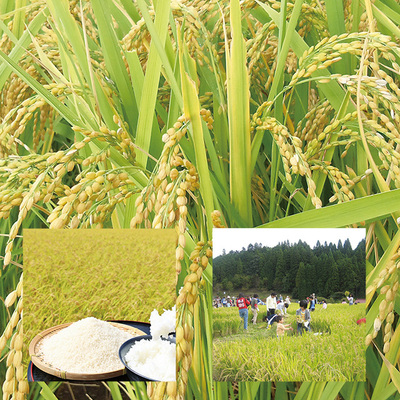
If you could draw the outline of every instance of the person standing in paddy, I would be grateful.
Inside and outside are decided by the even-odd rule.
[[[347,297],[347,298],[349,302],[349,304],[350,306],[354,304],[354,299],[351,293],[349,297]]]
[[[243,293],[240,293],[236,301],[236,304],[239,310],[239,316],[243,319],[244,323],[244,330],[247,331],[248,319],[248,307],[251,303],[244,297]]]
[[[305,300],[301,300],[299,304],[300,308],[296,311],[297,329],[297,334],[301,336],[304,328],[307,332],[311,331],[310,325],[311,317],[309,309],[307,309],[307,301]]]
[[[276,293],[271,293],[271,294],[266,300],[267,316],[268,318],[273,316],[277,307],[276,297]]]
[[[315,306],[316,302],[315,297],[313,294],[310,299],[311,299],[310,302],[310,311],[313,311],[311,312],[315,311]]]
[[[284,303],[284,313],[287,314],[287,309],[288,309],[291,302],[290,303],[290,299],[289,296],[287,296]]]
[[[251,301],[251,308],[253,315],[252,321],[254,325],[256,324],[258,312],[258,295],[256,294],[255,293]]]

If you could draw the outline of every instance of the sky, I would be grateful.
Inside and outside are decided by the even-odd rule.
[[[296,243],[300,240],[307,243],[312,249],[319,240],[322,245],[324,242],[337,244],[340,238],[343,244],[346,239],[349,239],[353,249],[355,249],[360,241],[365,238],[365,228],[326,228],[322,229],[316,228],[301,228],[279,229],[275,228],[227,229],[217,228],[213,230],[213,256],[216,257],[222,254],[224,248],[227,254],[231,251],[240,251],[243,247],[247,249],[249,244],[261,243],[263,246],[274,247],[279,243],[287,240],[291,243]]]

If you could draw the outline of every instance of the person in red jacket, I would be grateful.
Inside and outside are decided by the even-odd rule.
[[[248,318],[248,306],[250,305],[250,301],[245,298],[243,294],[244,293],[240,293],[236,301],[236,304],[239,310],[239,316],[243,319],[244,323],[244,330],[246,330],[247,332]]]

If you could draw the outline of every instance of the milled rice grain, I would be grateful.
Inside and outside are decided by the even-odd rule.
[[[43,360],[54,368],[73,373],[89,374],[110,372],[115,370],[122,369],[123,365],[120,360],[118,354],[119,349],[122,344],[133,337],[133,335],[114,326],[107,322],[99,320],[93,317],[89,317],[74,323],[42,341],[39,349]]]

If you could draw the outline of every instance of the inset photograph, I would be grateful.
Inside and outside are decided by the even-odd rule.
[[[24,351],[23,358],[29,381],[102,381],[106,380],[131,381],[175,381],[176,359],[175,329],[176,321],[175,302],[176,298],[175,263],[176,234],[174,230],[110,230],[41,230],[30,229],[24,231],[23,257],[24,261],[24,313],[23,318],[24,340]]]
[[[220,381],[364,381],[366,368],[365,351],[365,278],[366,274],[365,255],[365,229],[213,229],[214,256],[213,261],[213,380]]]

